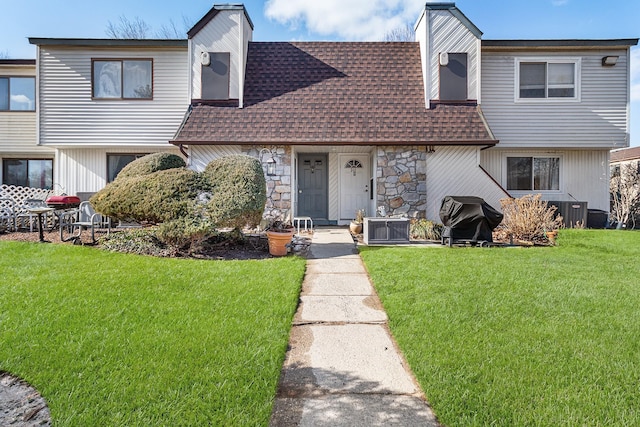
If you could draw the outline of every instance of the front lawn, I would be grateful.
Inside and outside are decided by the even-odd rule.
[[[267,425],[287,344],[304,270],[304,260],[292,257],[254,261],[206,261],[155,258],[113,253],[78,246],[7,242],[0,242],[0,370],[22,377],[40,391],[48,402],[54,424],[67,426],[232,425]]]
[[[390,327],[440,421],[448,426],[517,426],[530,425],[553,426],[621,426],[640,425],[640,255],[640,232],[603,230],[561,230],[558,247],[512,248],[363,248],[362,256],[390,319]]]

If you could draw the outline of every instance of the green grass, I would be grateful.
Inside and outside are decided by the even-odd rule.
[[[36,387],[48,401],[54,423],[59,426],[244,425],[267,425],[287,344],[291,320],[296,307],[304,268],[304,260],[291,257],[258,261],[203,261],[179,259],[163,259],[105,252],[93,248],[0,241],[0,369],[18,375]]]
[[[640,232],[607,230],[561,230],[558,248],[363,248],[362,255],[390,319],[390,327],[440,421],[450,426],[628,426],[640,424]]]

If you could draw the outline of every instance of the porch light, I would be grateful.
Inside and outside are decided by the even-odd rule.
[[[619,57],[617,56],[606,56],[602,58],[602,66],[615,66]]]
[[[266,174],[269,176],[275,176],[276,174],[276,163],[277,163],[271,150],[267,148],[264,148],[260,150],[259,156],[261,159],[261,161],[264,161],[263,153],[268,155],[268,157],[266,161]]]

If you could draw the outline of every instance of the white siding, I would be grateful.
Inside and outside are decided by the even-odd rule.
[[[478,83],[477,78],[479,57],[478,40],[473,33],[454,16],[449,11],[441,10],[435,10],[430,12],[430,34],[429,38],[430,66],[429,74],[431,77],[431,99],[439,99],[439,55],[441,52],[454,53],[467,53],[467,99],[478,99]]]
[[[588,208],[609,211],[609,150],[526,150],[500,149],[496,147],[482,152],[481,159],[481,165],[499,182],[506,188],[506,156],[555,156],[560,157],[560,191],[554,192],[542,193],[542,199],[547,200],[555,200],[568,201],[575,200],[588,202]],[[533,192],[529,191],[524,192],[510,191],[512,196],[517,197]]]
[[[190,168],[201,173],[203,171],[208,163],[215,159],[231,155],[242,154],[241,145],[191,145],[188,152],[189,156],[188,164]]]
[[[435,147],[435,153],[427,154],[426,176],[427,190],[427,201],[426,218],[439,222],[439,211],[442,199],[446,196],[474,196],[481,197],[494,208],[500,209],[499,200],[507,196],[502,190],[479,166],[479,149],[474,147],[443,147]]]
[[[215,17],[190,40],[191,54],[192,98],[201,99],[201,68],[200,55],[202,51],[211,52],[230,53],[230,78],[229,99],[240,99],[240,87],[243,82],[245,60],[248,43],[251,39],[251,28],[242,10],[221,10]]]
[[[58,149],[54,167],[54,185],[56,189],[60,189],[67,194],[75,194],[79,192],[93,192],[98,191],[106,185],[107,167],[107,154],[126,153],[137,153],[141,154],[162,151],[171,152],[175,154],[179,154],[178,150],[168,145],[166,150],[151,149],[143,147],[119,148],[66,149]]]
[[[45,145],[62,146],[141,146],[168,146],[168,141],[173,137],[181,122],[189,103],[188,90],[187,48],[133,48],[129,49],[115,48],[95,48],[89,49],[45,46],[39,48],[40,85],[40,142]],[[153,58],[153,100],[92,100],[91,95],[91,58]]]
[[[482,52],[482,108],[490,127],[503,148],[519,147],[544,148],[581,148],[610,149],[628,146],[627,128],[628,70],[627,52],[623,50],[603,50],[599,51],[579,51],[555,53],[543,52]],[[574,58],[580,60],[580,101],[537,100],[530,102],[516,101],[516,58],[525,58],[533,60],[551,57]],[[612,67],[602,67],[601,58],[607,55],[619,55],[618,64]]]

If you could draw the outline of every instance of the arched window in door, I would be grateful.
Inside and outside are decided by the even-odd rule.
[[[354,159],[348,161],[345,165],[345,169],[350,169],[354,177],[355,176],[356,176],[357,169],[362,169],[363,167],[362,163],[358,160]]]

